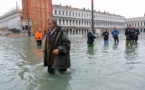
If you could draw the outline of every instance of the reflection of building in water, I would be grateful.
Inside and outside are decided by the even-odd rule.
[[[88,31],[88,30],[91,26],[91,10],[87,9],[83,8],[85,9],[72,8],[74,7],[69,6],[53,5],[53,16],[57,18],[58,25],[62,26],[69,34],[78,35],[86,34]],[[107,13],[109,12],[100,12],[94,11],[94,26],[95,30],[98,29],[102,29],[106,28],[111,29],[114,27],[118,27],[116,28],[121,29],[125,27],[125,18],[123,16]]]
[[[130,18],[126,19],[126,28],[128,24],[130,24],[134,27],[138,27],[141,32],[144,31],[145,33],[145,16],[143,17]]]
[[[75,43],[80,42],[78,43],[82,42],[86,42],[87,41],[83,41],[87,39],[83,39],[87,37],[83,36],[77,36],[79,37],[74,36],[70,36],[69,39],[72,40],[70,41]]]

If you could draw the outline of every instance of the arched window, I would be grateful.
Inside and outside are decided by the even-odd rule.
[[[25,30],[25,27],[23,25],[22,29]]]
[[[63,24],[65,24],[65,20],[63,18]]]
[[[70,21],[70,26],[71,24],[71,19]]]
[[[64,15],[64,10],[62,14]]]
[[[25,25],[25,29],[28,30],[28,25]]]
[[[68,20],[66,20],[66,24],[68,25]]]
[[[61,19],[59,19],[59,23],[61,26]]]
[[[61,14],[60,10],[59,12],[59,16]]]
[[[73,19],[73,26],[75,22]]]
[[[55,9],[55,14],[57,14],[57,11]]]

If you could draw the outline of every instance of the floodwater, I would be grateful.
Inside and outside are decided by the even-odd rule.
[[[71,36],[69,37],[72,43],[71,45],[71,49],[70,53],[71,57],[71,63],[72,65],[68,72],[62,75],[57,72],[53,75],[47,73],[47,68],[43,66],[43,56],[42,52],[44,47],[37,47],[34,37],[0,37],[0,90],[145,90],[145,53],[144,55],[145,49],[145,32],[140,34],[138,44],[131,46],[125,46],[125,38],[124,34],[119,34],[120,40],[119,44],[114,44],[112,37],[110,35],[109,45],[104,45],[102,37],[97,38],[94,43],[94,47],[87,47],[86,41],[87,41],[85,36]]]

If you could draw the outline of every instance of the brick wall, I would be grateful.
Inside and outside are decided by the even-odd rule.
[[[34,35],[36,31],[40,29],[43,31],[47,29],[47,19],[51,16],[52,0],[22,0],[22,12],[23,18],[28,19],[28,18],[31,19],[32,27],[31,26],[31,31]]]

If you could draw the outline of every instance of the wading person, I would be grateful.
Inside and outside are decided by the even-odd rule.
[[[46,35],[46,39],[44,49],[44,66],[48,66],[48,72],[50,73],[54,73],[56,69],[57,70],[61,73],[63,73],[68,69],[66,68],[70,68],[70,51],[71,43],[69,39],[68,40],[68,36],[67,33],[58,26],[57,25],[57,21],[56,19],[51,17],[51,18],[48,19],[48,33]]]
[[[94,40],[96,38],[94,34],[93,33],[92,29],[90,28],[88,33],[87,36],[87,42],[88,46],[93,46]]]
[[[41,46],[42,44],[43,35],[41,29],[35,33],[35,37],[37,45],[37,46]]]
[[[140,34],[140,32],[138,28],[135,29],[134,42],[137,43],[139,34]]]
[[[132,28],[133,27],[129,24],[127,28],[125,29],[126,41],[126,45],[127,47],[130,43],[131,47],[134,43],[135,30],[136,29]]]
[[[109,40],[109,33],[107,29],[106,28],[102,34],[103,39],[104,37],[104,45],[107,45],[109,43],[108,38]]]
[[[119,32],[116,28],[115,26],[113,30],[111,33],[113,37],[115,43],[119,43],[119,37],[118,36]]]

